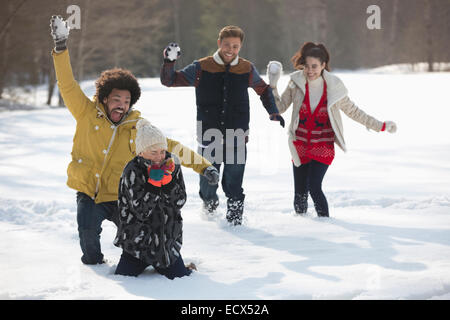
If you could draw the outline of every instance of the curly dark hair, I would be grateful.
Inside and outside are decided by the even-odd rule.
[[[130,92],[131,96],[130,107],[134,105],[139,98],[141,94],[141,90],[137,80],[135,76],[128,70],[120,68],[116,68],[103,71],[100,76],[95,82],[96,90],[96,95],[99,102],[103,102],[104,98],[108,96],[113,89],[126,90]]]

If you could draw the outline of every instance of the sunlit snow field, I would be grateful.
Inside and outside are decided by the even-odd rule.
[[[293,183],[291,157],[288,150],[286,129],[270,121],[257,95],[250,89],[251,111],[249,151],[244,181],[245,205],[243,226],[231,227],[225,223],[226,200],[221,189],[219,195],[221,202],[216,217],[208,218],[203,215],[198,194],[198,175],[187,168],[183,169],[189,199],[182,211],[184,222],[184,242],[182,252],[185,262],[194,262],[199,270],[191,276],[171,281],[158,274],[150,267],[137,278],[113,275],[122,250],[112,244],[116,227],[106,220],[103,225],[102,248],[108,263],[94,267],[81,264],[76,219],[75,191],[66,186],[66,169],[69,162],[75,123],[67,109],[39,107],[32,111],[5,111],[0,113],[0,231],[2,238],[0,249],[0,299],[450,299],[450,108],[448,96],[450,73],[386,74],[337,72],[347,86],[350,98],[365,111],[380,120],[392,120],[398,124],[398,133],[372,132],[343,115],[347,154],[337,148],[336,157],[325,176],[324,189],[328,199],[331,219],[317,218],[311,200],[306,217],[296,216],[293,211]],[[196,150],[195,137],[195,96],[193,88],[166,88],[156,79],[139,79],[143,92],[135,108],[168,136]],[[94,93],[94,81],[84,81],[81,87],[90,98]],[[45,87],[35,92],[37,101],[45,101]],[[279,84],[280,93],[286,87],[289,77],[283,76]],[[289,124],[291,112],[290,108],[283,116]]]

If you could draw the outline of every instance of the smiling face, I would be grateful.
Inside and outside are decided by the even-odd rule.
[[[166,150],[161,148],[149,148],[140,153],[139,155],[145,159],[153,161],[152,162],[152,164],[158,165],[162,165],[161,164],[165,158],[166,152]]]
[[[240,38],[238,37],[227,37],[217,41],[219,52],[219,54],[225,64],[230,64],[237,56],[241,48],[242,43]]]
[[[103,103],[105,107],[107,114],[108,118],[115,124],[121,121],[124,116],[128,111],[130,107],[131,96],[130,91],[117,89],[114,88],[108,96],[103,99]]]
[[[312,81],[320,77],[326,65],[324,61],[322,64],[319,58],[309,56],[304,60],[306,61],[304,67],[304,74],[308,81]]]

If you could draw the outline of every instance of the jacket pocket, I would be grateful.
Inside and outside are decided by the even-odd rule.
[[[108,193],[117,195],[119,190],[119,184],[121,176],[123,171],[115,170],[111,170],[111,172],[108,177],[107,180],[103,181],[106,185],[106,189]]]
[[[78,184],[81,184],[87,186],[91,189],[95,188],[96,183],[95,179],[96,179],[95,175],[93,172],[92,162],[87,159],[80,158],[78,159],[73,159],[71,163],[70,163],[68,167],[67,172],[69,179]]]
[[[250,119],[250,114],[249,105],[246,103],[238,103],[240,104],[236,104],[233,108],[233,113],[232,117],[233,121],[233,126],[235,129],[240,128],[247,130]]]

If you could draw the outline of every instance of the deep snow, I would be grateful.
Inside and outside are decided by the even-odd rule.
[[[216,218],[206,218],[200,210],[201,202],[198,196],[198,177],[193,171],[183,168],[189,199],[182,211],[184,219],[184,242],[182,253],[186,262],[194,261],[199,269],[192,276],[170,281],[149,268],[138,278],[113,275],[122,251],[111,244],[115,234],[115,226],[106,220],[103,225],[102,246],[108,264],[93,266],[82,266],[77,234],[75,192],[66,186],[66,169],[69,162],[75,122],[66,108],[49,109],[40,107],[33,111],[6,111],[0,113],[0,233],[2,237],[0,248],[0,299],[450,299],[450,151],[448,86],[450,73],[384,74],[342,72],[338,74],[349,89],[350,98],[365,111],[381,120],[397,121],[397,134],[371,132],[343,115],[348,153],[337,150],[336,158],[325,176],[324,189],[329,201],[331,219],[316,218],[312,203],[306,217],[295,216],[293,212],[293,179],[286,130],[269,120],[256,94],[250,89],[251,113],[249,153],[244,183],[246,197],[244,226],[230,227],[224,221],[226,201],[220,188],[221,203]],[[195,149],[195,98],[193,88],[165,88],[155,79],[139,79],[144,93],[135,107],[148,119],[171,137]],[[93,81],[86,81],[81,85],[89,97],[94,94]],[[285,75],[278,84],[281,93],[286,86],[288,79]],[[45,98],[45,88],[40,88],[35,96]],[[291,108],[283,115],[289,124]]]

